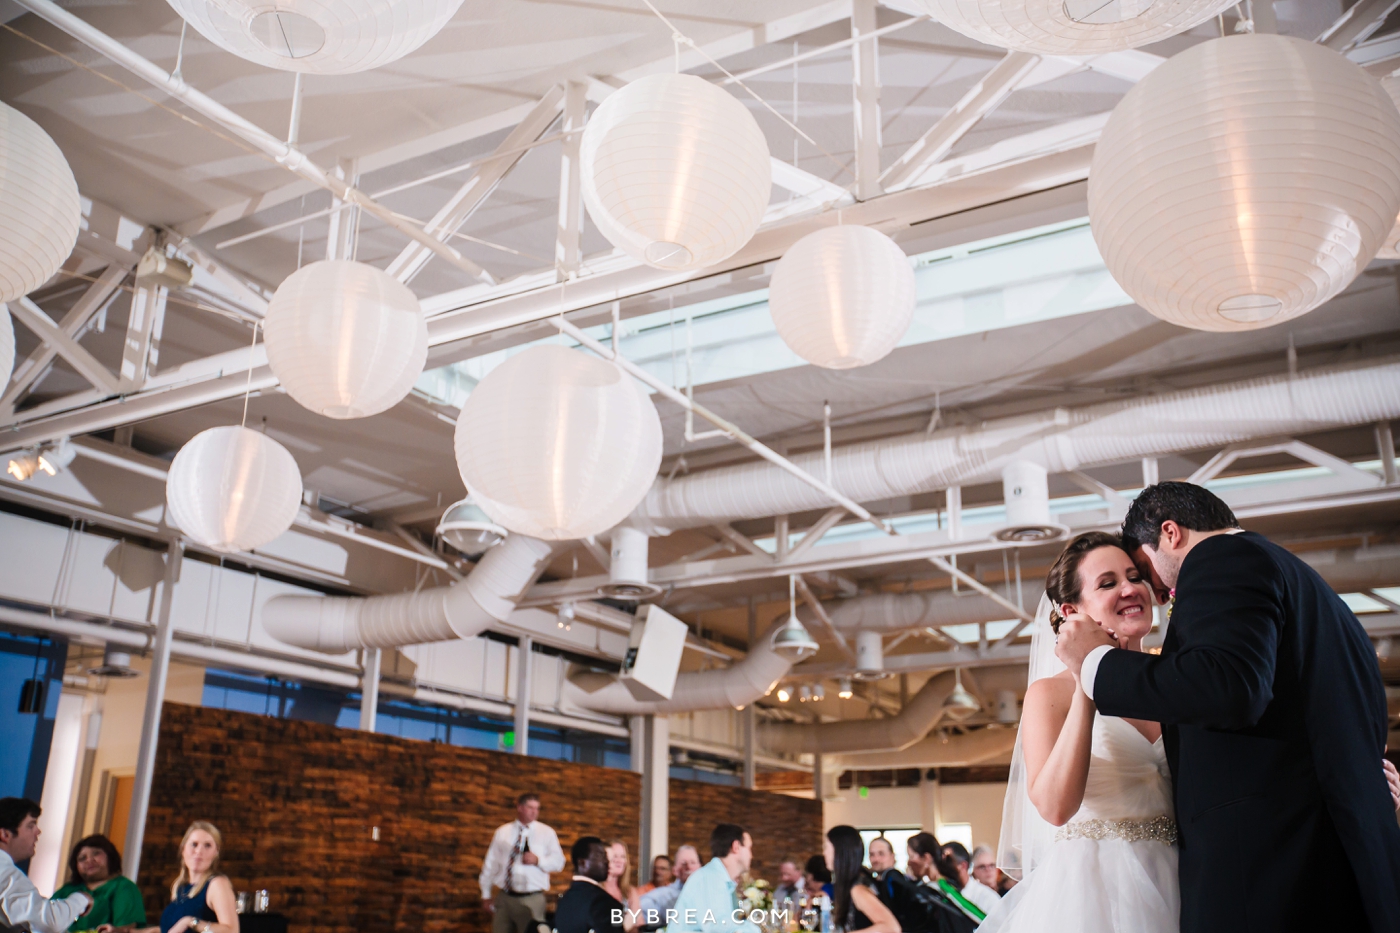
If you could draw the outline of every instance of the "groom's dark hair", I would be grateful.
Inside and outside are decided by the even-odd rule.
[[[1169,481],[1149,486],[1134,500],[1122,522],[1123,549],[1132,555],[1142,545],[1158,548],[1162,524],[1170,520],[1189,530],[1203,532],[1239,528],[1239,523],[1227,504],[1208,490],[1192,483]]]

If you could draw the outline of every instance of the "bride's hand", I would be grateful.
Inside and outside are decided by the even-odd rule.
[[[1387,779],[1388,785],[1396,811],[1400,811],[1400,773],[1392,762],[1388,759],[1383,759],[1383,769]]]

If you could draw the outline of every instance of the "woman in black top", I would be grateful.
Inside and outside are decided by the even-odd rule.
[[[849,825],[837,825],[827,832],[822,852],[831,871],[834,890],[832,901],[833,922],[837,929],[844,931],[869,930],[873,933],[901,933],[900,925],[888,908],[884,905],[871,887],[872,878],[863,864],[864,846],[858,831]]]

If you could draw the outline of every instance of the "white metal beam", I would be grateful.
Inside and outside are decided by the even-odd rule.
[[[481,165],[424,227],[424,232],[435,240],[444,241],[458,230],[520,160],[525,152],[520,150],[544,135],[557,117],[562,106],[564,89],[555,84],[495,150],[500,155]],[[410,281],[427,263],[436,251],[429,248],[420,240],[408,245],[389,264],[386,271],[404,282]],[[492,278],[484,273],[478,277],[490,282]]]
[[[491,277],[478,265],[357,189],[332,176],[313,162],[304,152],[271,134],[168,73],[122,44],[49,0],[13,0],[18,4],[143,79],[174,97],[257,148],[280,164],[342,200],[357,204],[383,222],[457,267],[480,279],[491,281]]]
[[[1358,0],[1317,38],[1317,42],[1339,52],[1345,52],[1353,46],[1366,40],[1378,30],[1390,13],[1400,4],[1400,0]]]
[[[114,263],[104,269],[74,306],[65,315],[57,327],[66,335],[76,340],[92,318],[111,302],[130,269]],[[52,344],[45,342],[38,347],[24,360],[14,367],[11,382],[0,401],[0,413],[9,414],[28,389],[46,373],[57,352]]]
[[[352,260],[355,255],[356,238],[358,233],[358,208],[335,199],[328,221],[326,260]],[[358,186],[359,182],[357,160],[350,158],[341,158],[335,170],[335,176],[352,185]]]
[[[142,284],[139,278],[132,297],[123,348],[119,388],[124,393],[133,391],[143,386],[148,376],[156,367],[168,293],[165,286]]]
[[[557,280],[562,282],[573,278],[578,274],[581,258],[581,237],[583,218],[580,163],[581,135],[586,115],[587,83],[570,80],[565,84],[562,131],[566,134],[562,142],[559,206],[556,234],[555,267]]]
[[[880,128],[878,58],[878,38],[862,39],[878,29],[876,0],[853,0],[851,18],[856,185],[856,198],[864,202],[881,194],[879,158],[880,150]]]
[[[119,388],[117,378],[73,338],[61,328],[41,309],[27,297],[22,297],[9,304],[11,313],[37,336],[50,346],[85,379],[106,395],[116,394]]]
[[[1039,56],[1012,50],[983,76],[959,101],[896,160],[881,176],[881,182],[893,186],[939,161],[985,116],[1002,103],[1040,63]]]

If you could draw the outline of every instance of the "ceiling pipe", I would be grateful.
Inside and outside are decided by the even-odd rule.
[[[1400,361],[1381,362],[1241,381],[1140,398],[994,420],[926,435],[922,432],[884,440],[847,445],[831,452],[831,474],[836,496],[795,474],[824,475],[824,454],[820,451],[788,458],[789,463],[751,462],[657,481],[626,522],[658,536],[685,528],[826,509],[835,503],[874,502],[968,484],[1000,480],[1007,465],[1020,460],[1056,473],[1226,445],[1260,437],[1295,434],[1400,418]]]
[[[897,715],[882,719],[865,719],[826,723],[765,722],[759,725],[760,744],[771,753],[820,754],[885,750],[895,751],[907,748],[925,737],[945,716],[943,704],[954,688],[956,679],[954,671],[946,671],[930,678]]]
[[[318,597],[287,594],[274,597],[262,607],[263,628],[276,639],[290,645],[333,654],[366,647],[389,648],[424,643],[474,637],[494,624],[506,622],[526,589],[538,578],[554,551],[553,543],[513,534],[487,552],[466,579],[452,585],[399,594],[367,597]]]
[[[616,675],[574,667],[561,685],[561,700],[583,709],[619,715],[671,714],[706,709],[743,708],[769,693],[801,657],[786,656],[777,650],[773,641],[783,627],[780,621],[766,633],[744,658],[724,669],[679,673],[670,700],[638,701]]]
[[[963,734],[945,735],[937,732],[899,751],[867,752],[850,752],[822,759],[828,770],[864,769],[877,770],[912,767],[925,768],[952,767],[967,767],[1009,761],[1017,733],[1016,728],[982,728]]]
[[[389,226],[418,243],[454,266],[489,284],[495,284],[495,279],[484,269],[414,223],[400,216],[361,191],[317,166],[297,147],[276,137],[173,76],[116,40],[48,0],[14,0],[18,5],[34,13],[74,38],[238,136],[286,168],[332,194],[338,200],[361,207]]]

